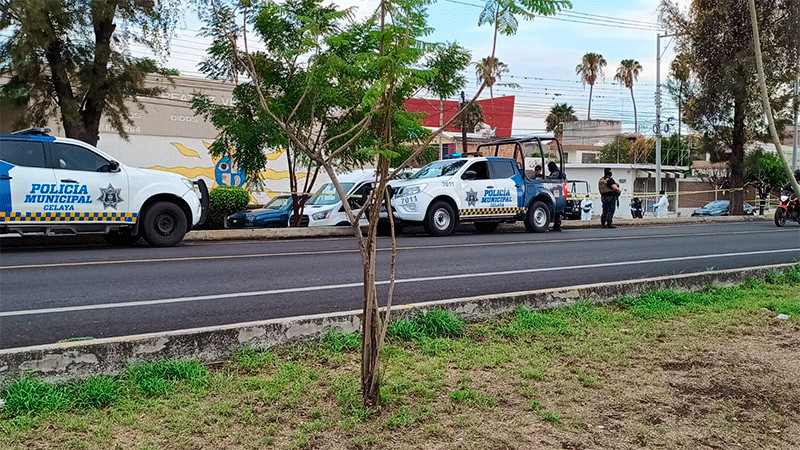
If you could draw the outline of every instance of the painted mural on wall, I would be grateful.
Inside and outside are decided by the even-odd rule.
[[[210,187],[221,185],[230,185],[248,188],[243,172],[239,170],[233,165],[228,157],[213,157],[207,152],[211,142],[203,139],[148,136],[131,136],[127,142],[113,134],[103,134],[98,147],[123,163],[128,165],[176,173],[191,179],[202,177]],[[251,201],[255,203],[265,203],[280,193],[289,192],[289,172],[284,148],[267,154],[268,167],[260,173],[262,186],[251,191]],[[299,173],[298,178],[304,177],[306,173]],[[325,182],[319,178],[318,183]]]

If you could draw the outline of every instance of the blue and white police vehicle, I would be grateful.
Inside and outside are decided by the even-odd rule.
[[[567,196],[567,187],[563,163],[563,153],[560,143],[552,138],[531,137],[522,139],[508,139],[480,145],[475,152],[468,154],[456,153],[445,159],[430,163],[406,180],[390,181],[392,210],[397,232],[406,224],[423,225],[429,234],[437,236],[450,235],[457,224],[471,221],[479,232],[491,233],[503,222],[524,221],[527,231],[542,232],[548,230],[552,222],[554,229],[559,230]],[[384,215],[379,224],[384,233],[387,227],[388,217]],[[555,146],[544,145],[555,141]],[[490,153],[496,156],[482,156]]]
[[[47,129],[34,128],[0,136],[0,233],[37,234],[60,234],[103,233],[108,241],[117,244],[133,244],[142,237],[152,246],[173,246],[180,242],[188,231],[205,220],[208,208],[208,191],[203,180],[194,181],[173,173],[129,167],[121,164],[91,145],[77,140],[50,136]]]

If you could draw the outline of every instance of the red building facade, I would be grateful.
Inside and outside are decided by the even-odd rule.
[[[491,128],[496,128],[495,136],[500,137],[510,137],[512,132],[515,96],[505,96],[492,99],[477,100],[482,109],[485,121]],[[440,118],[439,113],[440,101],[435,99],[424,99],[412,98],[405,101],[405,107],[407,111],[422,113],[426,115],[423,119],[424,126],[434,128],[440,126]],[[444,101],[444,119],[445,123],[458,112],[459,102],[453,101]],[[454,124],[455,126],[446,127],[446,131],[461,132],[459,124]],[[475,130],[466,130],[470,133]]]

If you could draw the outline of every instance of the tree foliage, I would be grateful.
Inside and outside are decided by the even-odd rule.
[[[158,89],[145,87],[146,75],[161,71],[153,60],[132,58],[128,47],[133,43],[143,45],[159,55],[165,54],[173,28],[182,11],[178,0],[127,0],[107,1],[85,0],[57,1],[6,0],[0,4],[0,29],[11,35],[0,47],[0,74],[10,76],[6,88],[12,91],[22,89],[27,93],[29,104],[22,122],[33,125],[44,125],[51,116],[59,117],[67,136],[96,145],[101,117],[105,117],[122,137],[127,138],[125,125],[132,123],[128,102],[142,96],[152,96],[159,93]]]
[[[579,119],[575,116],[573,107],[565,103],[562,104],[555,104],[551,109],[549,115],[545,118],[546,128],[547,131],[554,131],[556,137],[560,137],[564,134],[560,124],[568,122],[576,121]]]
[[[757,191],[760,201],[760,213],[763,215],[764,201],[773,189],[780,189],[788,180],[783,164],[779,157],[775,154],[766,152],[761,148],[757,148],[746,153],[744,161],[745,177],[746,185],[754,187]]]
[[[597,158],[598,162],[605,163],[650,164],[655,164],[655,138],[648,138],[638,137],[634,139],[630,139],[624,136],[618,136],[610,143],[604,146]],[[674,136],[662,137],[662,156],[661,161],[663,165],[689,166],[691,162],[691,158],[688,147]]]
[[[580,64],[576,66],[576,74],[580,76],[582,83],[590,85],[589,104],[587,114],[587,120],[590,120],[591,104],[593,90],[593,86],[598,78],[603,78],[603,68],[608,64],[601,54],[589,52],[584,55],[583,56]]]
[[[661,18],[676,33],[677,53],[689,55],[686,62],[695,81],[687,86],[684,121],[711,139],[720,142],[729,150],[730,182],[733,188],[744,187],[744,159],[746,143],[766,133],[762,107],[756,88],[756,75],[750,14],[746,0],[694,0],[686,13],[670,0],[665,0],[661,7]],[[788,106],[791,96],[789,85],[797,74],[799,24],[797,2],[792,0],[765,0],[758,2],[759,27],[762,31],[767,83],[772,104],[777,112],[779,128],[792,115]],[[741,189],[732,189],[731,214],[741,214],[743,197]]]
[[[635,132],[638,132],[638,117],[637,115],[635,98],[633,92],[633,86],[639,75],[642,70],[642,66],[638,61],[631,59],[626,59],[621,61],[618,67],[614,78],[620,85],[624,86],[630,90],[634,113],[635,125]]]

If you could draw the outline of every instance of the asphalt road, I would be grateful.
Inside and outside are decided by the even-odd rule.
[[[66,245],[54,248],[3,249],[0,253],[0,348],[28,346],[81,337],[108,337],[242,322],[360,308],[362,267],[353,237],[286,241],[241,241],[185,243],[175,248],[157,249],[142,245],[131,248],[116,248],[99,245]],[[658,276],[672,274],[800,261],[800,227],[789,225],[781,229],[767,222],[751,222],[573,230],[538,234],[515,232],[484,235],[473,233],[440,238],[413,236],[398,238],[396,304]],[[383,238],[379,242],[379,283],[383,299],[387,288],[390,240]]]

